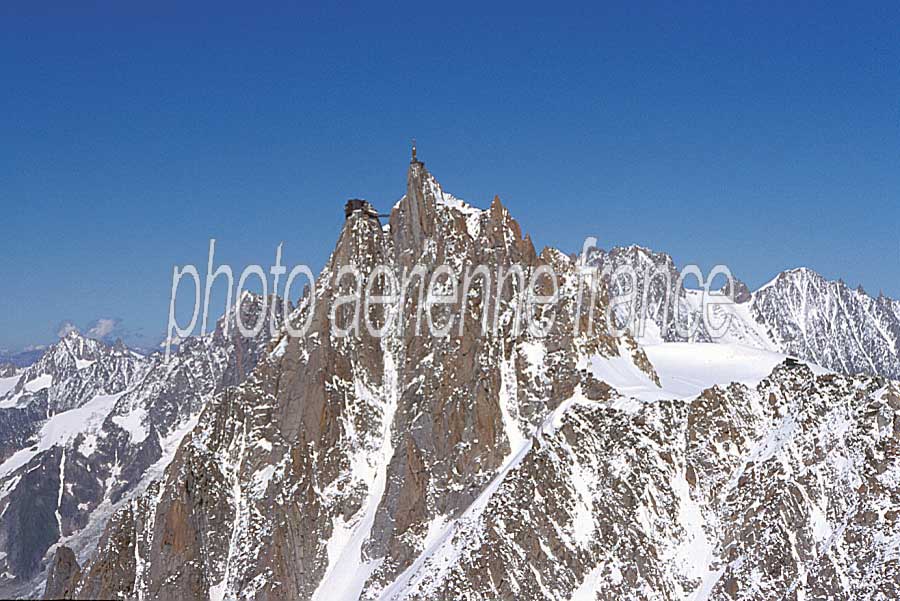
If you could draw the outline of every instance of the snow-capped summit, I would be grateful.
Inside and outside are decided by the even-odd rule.
[[[883,297],[873,298],[860,289],[854,290],[841,281],[829,281],[810,269],[800,268],[784,272],[753,294],[751,315],[764,329],[775,345],[784,352],[801,357],[844,373],[868,373],[900,378],[900,302]]]
[[[32,397],[42,392],[51,413],[63,411],[79,406],[97,394],[113,394],[127,387],[141,375],[144,363],[140,357],[121,345],[111,346],[103,342],[85,337],[76,331],[70,331],[46,351],[38,361],[16,373],[17,381],[5,394],[0,393],[0,407],[12,407],[29,404]]]

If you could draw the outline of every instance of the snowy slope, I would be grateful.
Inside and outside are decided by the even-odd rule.
[[[8,393],[14,389],[19,380],[19,376],[9,376],[11,377],[0,378],[0,398],[5,397]],[[0,406],[4,406],[1,403]]]
[[[703,390],[716,386],[726,386],[733,382],[754,386],[771,374],[772,370],[786,359],[786,355],[732,343],[665,343],[643,347],[659,376],[665,398],[688,398],[698,396]],[[818,375],[829,371],[809,363],[812,372]]]

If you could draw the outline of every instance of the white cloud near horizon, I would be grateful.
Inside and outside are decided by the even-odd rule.
[[[87,336],[92,338],[103,339],[107,337],[115,331],[121,322],[121,319],[115,318],[99,318],[90,325],[86,333]]]
[[[78,327],[70,321],[64,321],[57,327],[57,331],[56,333],[57,337],[62,338],[74,331],[77,332],[79,331]]]

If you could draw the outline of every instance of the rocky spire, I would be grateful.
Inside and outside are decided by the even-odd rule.
[[[425,167],[424,163],[416,159],[413,151],[413,159],[408,168],[406,193],[391,213],[390,222],[396,248],[415,254],[422,252],[424,240],[434,235],[435,229],[435,214],[436,194],[440,194],[440,187]]]
[[[484,212],[446,195],[421,161],[413,160],[408,167],[406,193],[391,213],[389,231],[357,211],[345,221],[335,248],[303,310],[313,312],[307,336],[280,339],[243,385],[214,398],[169,467],[160,487],[111,521],[97,557],[86,564],[75,594],[98,597],[159,591],[158,598],[204,597],[216,590],[226,598],[287,599],[374,599],[422,554],[436,525],[455,519],[473,505],[508,459],[520,451],[545,417],[573,395],[586,376],[578,367],[581,354],[619,356],[621,344],[604,333],[605,295],[597,295],[594,326],[575,333],[574,263],[555,250],[536,258],[533,245],[498,199]],[[475,282],[464,303],[428,308],[436,324],[452,323],[449,335],[415,334],[424,314],[415,288],[396,310],[399,327],[378,339],[363,328],[347,336],[335,335],[332,325],[347,326],[344,315],[367,305],[334,305],[338,298],[352,296],[353,283],[335,276],[348,264],[367,274],[378,264],[397,270],[422,265],[427,283],[442,265],[452,265],[459,285],[466,267],[484,265],[492,280]],[[552,330],[544,340],[519,325],[528,274],[540,263],[551,263],[568,295],[559,305]],[[137,556],[143,565],[117,566],[106,558]],[[513,265],[523,268],[522,278],[498,278]],[[344,544],[347,528],[354,528],[353,543]],[[386,314],[374,314],[374,322],[383,323]]]
[[[44,598],[48,599],[59,598],[65,598],[73,591],[74,585],[80,575],[80,568],[73,550],[66,546],[60,546],[56,551],[50,565],[45,589]]]

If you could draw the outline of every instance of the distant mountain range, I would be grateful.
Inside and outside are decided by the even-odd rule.
[[[46,347],[39,347],[21,351],[13,352],[4,350],[0,350],[0,365],[11,365],[17,367],[25,367],[37,361],[46,351]]]
[[[146,356],[71,332],[48,349],[36,363],[0,378],[0,575],[0,596],[33,595],[41,593],[47,565],[45,554],[63,542],[83,560],[93,551],[109,516],[162,473],[186,433],[190,430],[203,406],[216,394],[243,381],[262,353],[267,340],[244,338],[237,333],[233,314],[221,319],[213,333],[186,341],[167,364],[159,353]],[[260,299],[247,294],[240,304],[247,323],[262,309]],[[269,307],[281,316],[281,302]],[[231,336],[224,336],[226,318]]]
[[[731,320],[728,332],[719,341],[732,342],[795,356],[842,373],[879,375],[900,379],[900,302],[882,295],[873,298],[860,288],[852,289],[841,281],[829,281],[810,269],[799,268],[783,272],[752,293],[738,280],[734,289],[735,304],[712,306],[712,318],[716,324],[727,318]],[[636,314],[650,316],[645,327],[637,339],[644,344],[687,340],[679,331],[686,331],[685,321],[696,320],[700,325],[692,340],[707,342],[713,339],[702,325],[700,291],[676,289],[678,271],[671,257],[642,247],[632,246],[591,254],[591,262],[599,267],[609,266],[609,272],[622,265],[630,265],[639,276],[634,310]],[[617,307],[617,322],[626,323],[626,307]],[[661,276],[644,277],[657,271],[669,273],[670,285]],[[613,290],[619,294],[626,292],[625,285],[612,284]],[[677,324],[674,315],[682,316]],[[668,307],[660,306],[667,300]]]

